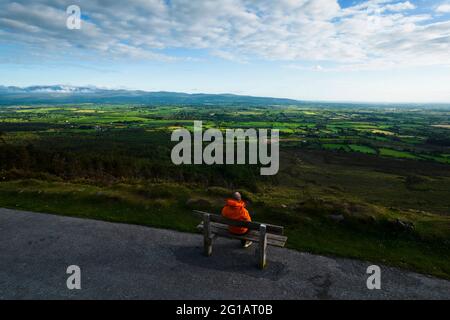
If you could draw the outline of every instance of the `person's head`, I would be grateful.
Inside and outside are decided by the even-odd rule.
[[[238,192],[234,192],[232,195],[232,199],[236,200],[237,201],[241,201],[242,198],[240,193]]]

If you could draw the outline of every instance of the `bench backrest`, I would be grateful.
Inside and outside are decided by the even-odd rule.
[[[221,215],[213,214],[197,210],[193,210],[194,213],[202,217],[206,214],[209,214],[210,218],[210,221],[225,224],[230,226],[243,227],[247,228],[251,230],[259,230],[261,225],[262,224],[266,225],[266,229],[268,233],[276,234],[279,235],[283,235],[284,231],[284,227],[280,226],[262,223],[252,221],[252,222],[245,221],[241,221],[229,219]]]

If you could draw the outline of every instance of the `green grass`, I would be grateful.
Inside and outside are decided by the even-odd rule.
[[[348,152],[351,150],[349,146],[344,144],[338,144],[328,143],[326,144],[322,144],[322,146],[324,149],[331,150],[340,150]]]
[[[409,152],[401,151],[390,149],[384,148],[380,148],[379,150],[381,156],[398,158],[407,159],[420,159],[419,157]]]
[[[132,192],[130,188],[118,186],[112,189],[108,189],[82,184],[72,184],[56,182],[50,183],[37,180],[30,181],[18,181],[6,183],[0,183],[0,205],[4,207],[56,214],[114,222],[145,225],[161,228],[166,228],[184,231],[194,231],[195,218],[186,210],[180,210],[180,199],[168,201],[162,198],[149,199],[144,196],[140,196],[137,189]],[[175,186],[169,191],[179,195],[183,192],[183,188]]]
[[[378,153],[374,149],[367,146],[354,144],[349,144],[329,143],[325,143],[321,145],[323,146],[322,147],[327,150],[339,150],[349,152],[356,152],[368,154],[374,154]],[[325,140],[327,139],[321,139],[323,140],[321,141]]]
[[[349,146],[352,151],[357,152],[369,154],[376,154],[376,150],[367,146],[359,145],[350,144]]]

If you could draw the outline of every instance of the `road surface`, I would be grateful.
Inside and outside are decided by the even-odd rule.
[[[218,239],[213,246],[213,255],[209,258],[202,256],[202,237],[198,235],[131,225],[120,224],[4,209],[0,209],[0,299],[422,299],[450,299],[450,282],[394,268],[381,266],[381,290],[368,290],[366,284],[367,277],[366,270],[371,263],[347,259],[326,257],[279,248],[268,247],[268,268],[263,271],[257,269],[254,248],[241,249],[238,241]],[[66,270],[69,265],[78,265],[81,270],[81,290],[68,290],[66,283],[67,277]]]

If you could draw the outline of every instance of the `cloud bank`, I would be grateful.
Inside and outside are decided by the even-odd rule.
[[[329,62],[342,69],[386,68],[404,66],[450,65],[450,19],[436,19],[432,13],[421,13],[411,1],[369,0],[343,9],[336,0],[205,0],[201,1],[183,0],[140,0],[118,1],[97,0],[81,1],[51,0],[0,2],[0,44],[10,44],[23,46],[31,53],[54,57],[63,54],[70,54],[88,58],[94,57],[163,60],[189,59],[188,55],[171,55],[171,50],[201,49],[218,58],[241,61],[256,59],[283,61],[291,64],[309,62],[322,66]],[[81,30],[67,30],[66,25],[66,8],[73,3],[80,6],[83,19]],[[447,3],[436,7],[435,14],[450,12]]]

